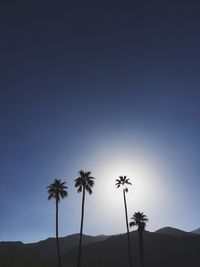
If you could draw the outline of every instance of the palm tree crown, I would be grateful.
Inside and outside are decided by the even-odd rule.
[[[118,189],[121,185],[122,187],[123,185],[125,192],[128,192],[128,187],[127,189],[126,185],[132,185],[132,183],[131,183],[129,178],[126,177],[128,176],[119,176],[119,179],[116,179],[116,184],[115,184],[117,187]]]
[[[75,180],[75,187],[79,188],[77,190],[78,193],[82,192],[83,187],[84,187],[86,191],[90,194],[92,194],[92,189],[91,189],[94,185],[94,180],[95,178],[91,176],[90,177],[91,173],[90,171],[86,172],[85,173],[83,170],[79,171],[79,175],[81,175],[76,179]]]
[[[54,199],[59,202],[62,199],[66,197],[67,197],[68,193],[67,190],[66,182],[61,182],[61,180],[55,179],[53,183],[48,186],[47,185],[48,193],[48,200]]]
[[[142,212],[138,212],[140,211],[136,212],[135,212],[133,216],[130,218],[134,221],[131,221],[129,225],[130,227],[137,226],[138,226],[138,230],[140,231],[144,231],[146,226],[146,222],[148,222],[148,219],[146,215]]]

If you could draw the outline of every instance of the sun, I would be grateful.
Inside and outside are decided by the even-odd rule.
[[[148,217],[152,218],[162,209],[163,211],[163,205],[166,205],[166,190],[163,184],[162,174],[158,165],[156,154],[156,151],[152,152],[146,148],[132,145],[123,144],[115,140],[112,142],[107,142],[100,146],[96,147],[96,153],[93,153],[91,158],[87,158],[86,165],[93,166],[92,172],[94,173],[95,178],[95,184],[93,197],[93,201],[90,205],[90,210],[98,210],[98,219],[101,225],[106,225],[111,232],[124,232],[124,208],[122,188],[116,188],[116,180],[121,176],[127,176],[132,184],[131,186],[128,186],[128,191],[126,195],[129,218],[136,212],[144,212]],[[150,225],[153,220],[151,220]]]
[[[96,175],[98,178],[96,181],[96,187],[97,195],[102,196],[102,187],[103,189],[103,200],[101,200],[102,205],[107,206],[109,201],[109,205],[114,207],[117,206],[122,206],[122,201],[121,188],[117,189],[115,185],[116,181],[114,181],[120,177],[118,176],[127,176],[132,184],[132,186],[129,186],[127,196],[128,202],[128,206],[130,211],[132,210],[136,211],[140,210],[145,212],[154,208],[158,206],[158,197],[161,187],[159,179],[155,169],[150,163],[145,161],[141,159],[137,159],[131,155],[124,155],[120,154],[120,156],[113,153],[113,157],[104,157],[100,163],[96,167]],[[113,210],[112,212],[118,212]]]

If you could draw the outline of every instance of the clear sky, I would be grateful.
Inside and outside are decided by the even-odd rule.
[[[199,227],[200,221],[199,205],[200,201],[200,164],[199,160],[200,142],[200,48],[200,4],[196,1],[173,1],[79,1],[73,4],[63,3],[56,1],[33,1],[21,2],[1,1],[0,16],[1,33],[0,52],[1,63],[0,92],[0,240],[20,240],[26,242],[38,241],[55,235],[55,203],[47,200],[46,188],[56,177],[66,181],[69,189],[69,196],[60,203],[60,235],[65,236],[79,231],[80,219],[81,195],[76,193],[74,182],[80,169],[90,170],[96,179],[93,195],[87,196],[85,217],[84,232],[88,234],[116,234],[126,231],[122,193],[114,184],[119,175],[128,175],[133,184],[127,195],[129,218],[137,210],[143,211],[149,217],[148,230],[152,231],[165,226],[172,226],[189,231]]]

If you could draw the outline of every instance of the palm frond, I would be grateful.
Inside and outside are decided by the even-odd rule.
[[[134,227],[135,226],[135,222],[130,222],[129,225],[129,227]]]
[[[116,185],[120,185],[121,184],[121,180],[117,179],[115,180],[116,182],[115,186]]]
[[[86,185],[85,187],[86,191],[90,194],[92,194],[92,190],[91,190],[90,186]]]
[[[85,173],[83,170],[80,170],[79,173],[80,177],[83,177]]]
[[[78,193],[82,192],[82,186],[79,186],[77,191]]]
[[[94,181],[92,180],[88,180],[87,182],[88,186],[93,187],[94,185]]]
[[[54,198],[54,194],[52,193],[51,192],[48,196],[48,200],[52,200],[50,199]]]
[[[61,198],[65,198],[68,194],[69,193],[63,190],[60,192],[60,194]]]
[[[125,180],[125,183],[131,185],[133,184],[131,183],[129,178]]]
[[[77,178],[75,181],[75,187],[78,187],[82,185],[83,183],[82,178]]]
[[[85,171],[85,176],[89,178],[90,179],[95,179],[95,178],[91,176],[91,171],[87,171],[86,173]]]

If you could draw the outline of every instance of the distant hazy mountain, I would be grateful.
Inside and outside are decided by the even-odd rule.
[[[24,244],[21,242],[0,242],[0,266],[3,267],[21,267],[21,266],[25,267],[40,266],[44,267],[47,261],[54,262],[54,258],[56,257],[56,243],[55,238],[51,238],[35,243],[28,244]],[[73,248],[77,246],[79,238],[79,234],[74,234],[66,237],[60,238],[60,245],[61,253],[63,254]],[[97,242],[104,240],[108,237],[106,236],[93,236],[83,235],[83,245],[86,245],[90,243]],[[49,262],[47,266],[51,266]]]
[[[179,233],[177,236],[168,234],[169,227],[165,228],[166,232],[160,228],[161,233],[155,232],[157,233],[144,232],[145,263],[147,267],[200,267],[200,255],[199,251],[200,245],[200,236],[196,234],[192,234],[176,229],[176,235]],[[0,242],[0,267],[57,267],[56,250],[55,239],[51,238],[40,242],[31,244],[24,244],[20,242]],[[122,235],[108,236],[101,236],[97,237],[89,236],[84,236],[83,257],[83,262],[82,267],[128,267],[127,234],[120,234]],[[79,234],[66,237],[61,238],[61,246],[63,266],[72,267],[76,266],[77,248]],[[134,267],[139,267],[139,258],[138,235],[137,231],[130,232]],[[174,228],[170,228],[170,232],[174,232]],[[183,232],[182,236],[179,235]]]
[[[192,233],[199,234],[200,236],[200,228],[197,229],[193,231],[192,232]]]
[[[42,256],[47,255],[56,256],[56,243],[55,238],[51,238],[44,240],[37,243],[27,244],[25,244],[25,247],[31,251],[39,255],[41,254]],[[68,236],[60,238],[60,249],[62,254],[74,247],[76,247],[78,243],[79,238],[79,234],[73,234]],[[106,236],[95,236],[83,235],[83,245],[104,240],[108,237]]]
[[[160,229],[156,231],[155,232],[155,233],[164,234],[165,234],[177,237],[182,237],[188,235],[194,235],[190,232],[187,232],[176,228],[170,227],[165,227]]]

